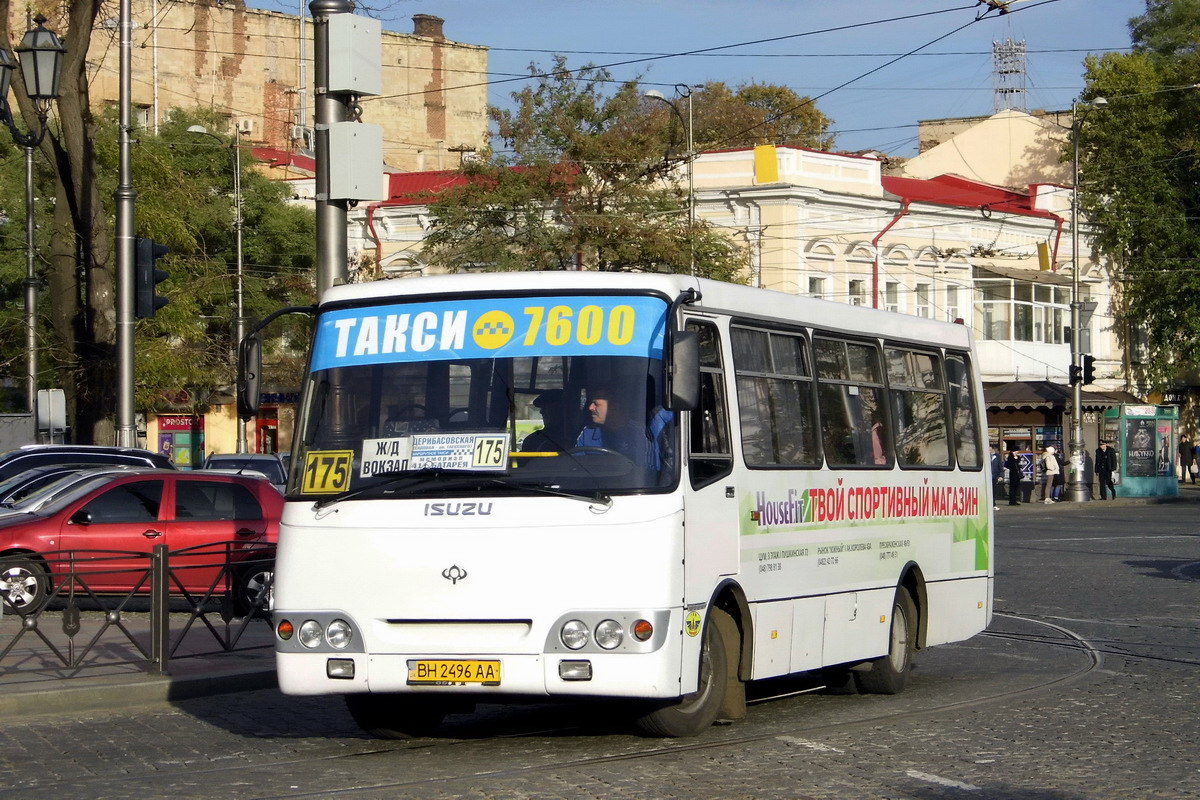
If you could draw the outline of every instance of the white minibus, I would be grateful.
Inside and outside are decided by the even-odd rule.
[[[425,735],[445,717],[482,703],[569,698],[620,698],[644,730],[660,736],[693,736],[717,721],[744,717],[746,682],[832,667],[848,672],[863,691],[894,694],[903,688],[916,650],[971,637],[988,626],[992,612],[992,491],[985,459],[982,395],[969,327],[680,275],[584,272],[453,275],[336,286],[321,299],[298,419],[274,580],[274,623],[279,685],[289,695],[343,694],[356,722],[377,737]],[[253,348],[243,348],[249,374],[258,372]]]

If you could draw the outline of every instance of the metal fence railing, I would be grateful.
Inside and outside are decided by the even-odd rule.
[[[272,644],[270,617],[274,561],[274,546],[233,541],[173,550],[158,544],[149,552],[79,550],[0,555],[0,680],[21,673],[54,671],[71,677],[97,666],[132,665],[150,672],[166,674],[172,659],[269,648]]]

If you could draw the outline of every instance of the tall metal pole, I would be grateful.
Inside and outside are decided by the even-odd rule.
[[[245,335],[243,247],[243,212],[241,182],[240,133],[235,127],[233,145],[234,171],[235,218],[234,222],[236,271],[235,298],[235,323],[234,330],[236,354]],[[247,443],[246,422],[238,418],[237,423],[237,453],[247,453]]]
[[[38,379],[37,332],[37,286],[35,270],[35,206],[33,172],[33,146],[24,146],[25,166],[26,262],[25,297],[26,347],[27,361],[27,379],[26,383],[27,407],[32,414],[36,411]]]
[[[329,73],[329,52],[328,17],[333,14],[354,12],[354,4],[348,0],[311,0],[309,7],[313,18],[314,64],[314,115],[316,147],[316,263],[318,300],[332,286],[346,283],[348,279],[347,246],[347,200],[331,201],[328,196],[331,171],[328,124],[350,120],[350,96],[342,93],[333,94],[328,91]]]
[[[694,162],[695,158],[693,138],[693,119],[692,88],[688,87],[687,101],[688,109],[687,144],[689,223],[690,273],[693,278],[696,274],[695,255],[695,233],[696,211],[694,183]]]
[[[119,183],[114,195],[116,201],[117,311],[117,373],[118,393],[116,415],[116,442],[118,446],[132,447],[136,445],[136,432],[134,420],[134,347],[135,320],[134,315],[135,283],[134,270],[135,232],[134,211],[137,194],[132,185],[131,142],[131,83],[132,23],[131,0],[121,0],[119,14],[120,35],[119,88]]]
[[[1072,257],[1071,330],[1070,350],[1072,367],[1081,367],[1081,318],[1078,209],[1079,205],[1079,136],[1080,124],[1077,101],[1072,101],[1073,168],[1072,217]],[[1083,481],[1084,451],[1082,409],[1082,374],[1072,384],[1071,471],[1069,495],[1071,501],[1087,501],[1092,500],[1090,486]],[[1080,372],[1074,369],[1069,372]]]

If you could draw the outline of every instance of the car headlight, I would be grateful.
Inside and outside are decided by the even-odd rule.
[[[595,635],[596,642],[602,649],[611,650],[619,646],[623,640],[624,632],[620,623],[615,620],[607,619],[599,623],[596,628]]]
[[[326,639],[329,645],[336,649],[343,649],[350,643],[352,636],[352,628],[346,621],[339,619],[335,619],[328,626],[325,632]]]
[[[300,626],[298,639],[306,648],[315,648],[321,645],[323,638],[323,632],[320,624],[314,620],[307,620]]]
[[[560,634],[560,638],[563,644],[570,649],[577,650],[583,647],[588,643],[589,637],[589,632],[586,625],[582,622],[578,620],[570,620],[563,625]]]

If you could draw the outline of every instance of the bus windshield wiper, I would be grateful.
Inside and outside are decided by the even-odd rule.
[[[611,505],[612,497],[598,490],[590,493],[583,491],[573,491],[546,484],[516,483],[511,483],[494,478],[489,478],[479,484],[529,493],[568,498],[606,506]]]
[[[371,491],[403,486],[407,482],[420,483],[443,478],[481,477],[480,473],[467,470],[432,467],[413,470],[381,473],[381,479],[370,484],[346,491],[325,499],[317,501],[312,510],[319,510],[332,504],[363,495]]]
[[[375,490],[403,487],[405,483],[420,484],[439,479],[452,479],[455,488],[465,483],[478,487],[491,487],[524,493],[538,494],[578,500],[594,504],[608,505],[612,503],[611,497],[599,491],[592,492],[572,491],[544,484],[512,483],[475,471],[443,468],[427,468],[413,471],[384,473],[379,481],[315,502],[313,509],[318,510],[338,502],[365,495]]]

